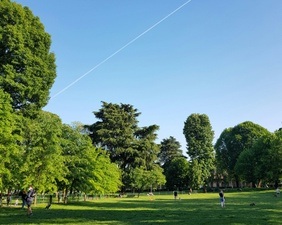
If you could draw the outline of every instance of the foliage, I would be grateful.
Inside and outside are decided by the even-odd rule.
[[[195,169],[198,173],[191,173],[191,176],[196,176],[196,178],[191,178],[193,181],[193,188],[197,188],[201,185],[203,185],[211,174],[211,172],[214,167],[215,160],[214,157],[214,151],[212,141],[213,141],[214,133],[211,126],[208,116],[204,114],[191,114],[187,119],[184,124],[183,133],[186,139],[187,145],[187,153],[191,160],[191,165],[193,172]]]
[[[278,187],[278,183],[282,180],[282,129],[280,128],[279,130],[275,131],[275,138],[270,152],[272,157],[270,160],[271,166],[271,172],[269,175],[271,179],[275,181],[275,186]]]
[[[103,153],[92,145],[91,140],[89,136],[81,133],[82,125],[77,124],[72,127],[67,125],[63,125],[63,132],[61,142],[61,146],[63,151],[64,163],[67,172],[65,178],[62,182],[59,182],[59,186],[60,190],[70,191],[71,194],[75,191],[91,192],[100,193],[104,193],[108,191],[117,191],[120,183],[120,177],[119,173],[118,168],[112,165],[108,157]]]
[[[100,146],[110,152],[110,156],[112,161],[117,163],[121,169],[125,170],[123,169],[130,167],[131,162],[134,161],[134,156],[137,154],[135,149],[131,146],[135,139],[134,135],[137,129],[137,117],[140,113],[130,105],[124,104],[119,105],[110,103],[102,102],[102,108],[94,114],[99,121],[89,126],[89,129],[92,134],[90,135],[94,144]]]
[[[160,144],[160,152],[158,156],[160,164],[164,166],[165,166],[165,164],[169,162],[175,158],[179,157],[183,157],[180,143],[173,137],[171,135],[169,138],[165,139],[162,140]]]
[[[254,143],[258,140],[261,136],[266,135],[269,133],[266,129],[257,124],[255,124],[249,121],[241,123],[232,128],[225,129],[221,134],[215,145],[216,155],[217,162],[219,167],[218,171],[222,171],[226,170],[229,175],[229,179],[235,178],[238,188],[239,186],[239,181],[238,174],[236,174],[235,167],[237,161],[240,154],[245,150],[252,148]]]
[[[238,160],[235,167],[235,172],[242,178],[248,183],[252,183],[252,184],[254,188],[257,183],[257,179],[255,171],[257,162],[256,160],[255,153],[252,149],[248,149],[244,151],[239,155]],[[260,157],[262,156],[260,155],[259,155]]]
[[[26,187],[31,184],[39,191],[56,190],[56,180],[64,180],[65,168],[63,163],[62,150],[59,144],[62,131],[61,127],[62,125],[60,118],[58,116],[48,112],[40,111],[35,119],[23,118],[22,141],[19,146],[22,150],[21,155],[21,164],[18,172],[21,176],[20,185]]]
[[[192,161],[191,162],[189,170],[189,174],[190,186],[192,189],[196,189],[196,190],[200,188],[203,184],[202,173],[202,167],[198,160],[196,159]]]
[[[179,190],[187,189],[189,184],[189,162],[183,157],[175,157],[175,158],[165,164],[166,165],[164,171],[164,173],[166,177],[166,187],[170,190],[176,190],[181,189]]]
[[[141,191],[150,189],[154,188],[157,188],[158,185],[161,185],[165,183],[165,178],[162,173],[162,169],[157,165],[156,166],[155,164],[156,168],[151,170],[147,170],[143,167],[139,167],[135,168],[131,171],[130,172],[131,183],[130,185],[134,190],[138,190],[138,193],[143,192]]]
[[[51,40],[50,35],[46,33],[43,26],[38,17],[35,17],[29,9],[11,1],[5,0],[0,1],[0,88],[6,92],[9,93],[12,99],[12,108],[24,110],[24,114],[30,114],[31,111],[38,110],[47,104],[49,94],[49,90],[53,84],[56,74],[55,58],[53,53],[50,53]]]
[[[157,156],[159,152],[159,147],[155,142],[155,141],[157,137],[156,133],[159,128],[157,125],[151,125],[151,126],[140,128],[135,132],[135,136],[136,138],[134,147],[137,151],[137,157],[136,157],[133,165],[136,166],[143,167],[148,170],[150,170],[154,167],[155,163],[157,160]]]
[[[138,174],[143,170],[152,172],[156,168],[155,164],[159,151],[159,147],[155,142],[157,137],[156,132],[159,128],[157,125],[153,125],[146,127],[139,128],[137,117],[141,114],[132,105],[126,104],[117,104],[102,102],[102,108],[94,114],[98,120],[97,122],[88,127],[93,144],[100,146],[108,152],[113,163],[116,163],[122,171],[122,181],[125,188],[130,188],[131,184],[137,183],[139,179],[137,176],[133,182],[132,174]],[[131,172],[140,167],[135,173]]]
[[[250,182],[254,185],[260,186],[262,182],[267,183],[269,182],[274,183],[278,183],[279,179],[282,174],[280,169],[282,165],[282,140],[279,136],[279,132],[273,133],[275,134],[270,133],[261,137],[255,142],[251,148],[244,151],[240,154],[237,162],[235,168],[236,173],[240,175],[246,182]]]
[[[14,116],[12,113],[11,100],[9,95],[4,93],[0,88],[0,144],[0,193],[3,188],[3,184],[5,184],[10,183],[11,179],[11,176],[13,172],[11,166],[9,165],[14,163],[11,160],[13,155],[17,153],[17,149],[14,141],[15,137],[13,134],[14,126],[15,128]]]
[[[115,163],[112,163],[110,159],[108,154],[104,151],[100,149],[98,151],[99,153],[96,158],[94,165],[94,170],[92,171],[93,179],[90,179],[91,184],[93,189],[90,192],[98,194],[103,194],[114,193],[118,191],[122,185],[121,178],[121,172],[120,170]]]

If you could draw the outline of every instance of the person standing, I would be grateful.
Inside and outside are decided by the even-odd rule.
[[[8,207],[9,205],[10,207],[11,197],[11,192],[8,192],[6,202]]]
[[[22,210],[26,204],[26,197],[27,195],[25,190],[23,189],[22,189],[19,194],[20,197],[21,195],[22,203],[22,208],[21,206]]]
[[[48,204],[45,208],[45,209],[49,209],[51,207],[52,201],[52,197],[53,197],[51,193],[49,196],[49,200]]]
[[[28,209],[27,207],[27,212],[28,216],[32,216],[33,212],[32,214],[32,210],[31,205],[32,205],[35,194],[35,192],[31,184],[30,186],[27,193],[26,198],[26,202]]]
[[[176,201],[178,194],[178,192],[176,190],[172,193],[174,194],[174,198]]]
[[[221,207],[225,207],[225,199],[223,191],[221,190],[219,193],[220,199],[220,203]]]

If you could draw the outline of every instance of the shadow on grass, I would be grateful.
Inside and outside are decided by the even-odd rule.
[[[228,195],[226,208],[221,208],[216,195],[210,197],[197,199],[196,196],[192,199],[174,200],[162,199],[159,196],[157,200],[143,199],[112,199],[87,202],[77,202],[66,205],[57,204],[53,204],[50,210],[45,210],[43,205],[34,206],[34,215],[31,219],[26,216],[26,211],[12,207],[10,208],[6,207],[0,208],[0,224],[10,224],[14,225],[29,224],[39,224],[43,225],[60,224],[65,224],[70,225],[75,224],[86,225],[90,224],[137,225],[151,224],[152,225],[163,224],[167,225],[172,224],[207,224],[211,225],[236,224],[247,224],[251,225],[264,224],[276,225],[280,224],[280,219],[282,211],[281,200],[276,198],[272,198],[269,193],[261,193],[249,194],[242,193]],[[253,207],[249,206],[250,199],[256,199],[258,203]]]

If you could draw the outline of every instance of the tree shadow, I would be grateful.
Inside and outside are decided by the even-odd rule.
[[[30,224],[78,224],[82,225],[95,224],[126,225],[134,224],[135,225],[141,225],[148,224],[153,225],[162,224],[166,225],[173,224],[204,224],[216,225],[227,224],[271,224],[276,225],[280,224],[281,208],[281,202],[267,194],[256,193],[252,195],[245,194],[239,195],[231,195],[227,199],[227,206],[223,209],[219,206],[219,202],[216,194],[214,197],[205,199],[189,199],[177,200],[157,199],[153,200],[147,199],[125,199],[110,201],[73,202],[67,205],[53,204],[49,210],[44,209],[44,205],[40,205],[34,208],[34,215],[31,219],[26,216],[26,211],[11,207],[4,207],[0,209],[0,224],[9,224],[13,225]],[[262,201],[252,208],[249,204],[250,197]]]

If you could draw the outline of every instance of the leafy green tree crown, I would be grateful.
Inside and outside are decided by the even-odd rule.
[[[29,9],[9,0],[2,0],[0,3],[0,88],[9,93],[12,99],[12,107],[17,110],[20,109],[27,111],[36,110],[40,109],[48,103],[49,91],[53,84],[56,74],[55,57],[53,53],[50,53],[51,40],[50,35],[46,33],[43,26],[38,17],[34,16]]]
[[[183,133],[186,139],[187,145],[187,153],[191,160],[190,173],[190,180],[192,188],[197,188],[205,183],[210,176],[211,172],[214,168],[215,159],[214,156],[214,150],[212,142],[213,141],[214,133],[211,126],[208,116],[204,114],[191,114],[187,119],[184,124]]]

